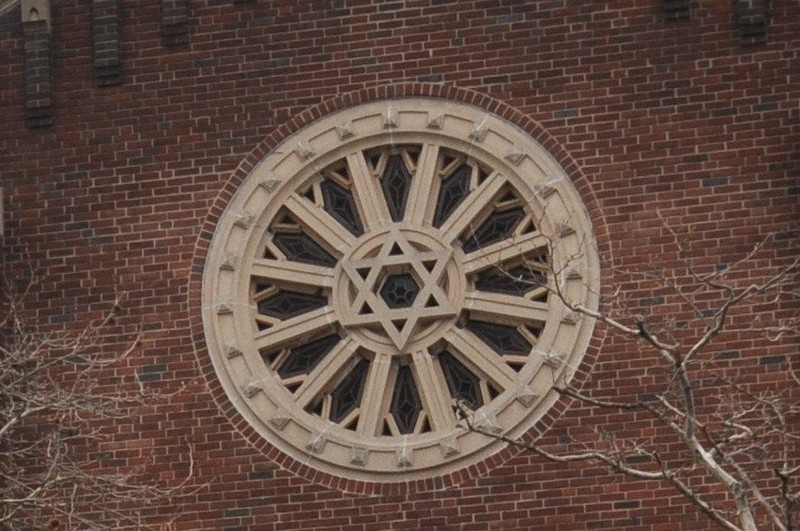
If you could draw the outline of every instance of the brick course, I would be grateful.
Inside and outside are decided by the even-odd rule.
[[[228,402],[206,356],[200,319],[200,275],[215,223],[242,178],[270,148],[305,124],[338,108],[412,94],[469,102],[512,121],[542,143],[563,165],[587,205],[601,249],[603,297],[686,340],[699,333],[691,308],[658,280],[668,277],[691,286],[688,264],[704,273],[741,258],[768,233],[773,239],[736,279],[743,284],[761,279],[797,254],[800,211],[800,18],[794,1],[750,2],[692,1],[690,17],[667,17],[662,0],[587,2],[572,0],[513,1],[371,0],[288,1],[182,0],[106,2],[118,27],[104,45],[125,72],[120,85],[98,87],[98,37],[89,0],[53,1],[47,102],[33,106],[53,114],[42,127],[30,128],[31,106],[46,87],[32,77],[30,41],[15,9],[0,17],[0,86],[3,126],[0,130],[0,177],[5,203],[4,257],[7,279],[15,282],[34,271],[37,279],[24,311],[53,330],[71,330],[103,314],[120,290],[129,294],[122,313],[105,340],[111,349],[142,331],[142,342],[133,356],[110,376],[128,386],[139,380],[150,389],[180,394],[137,413],[136,419],[107,427],[112,438],[106,447],[91,449],[104,467],[132,466],[152,458],[145,473],[154,480],[177,481],[188,471],[187,443],[195,449],[197,490],[150,509],[153,523],[179,513],[175,529],[376,530],[401,529],[696,530],[717,528],[666,484],[628,480],[587,464],[559,465],[510,449],[470,469],[427,481],[382,486],[341,480],[289,459],[261,439]],[[614,400],[656,393],[664,382],[657,355],[598,327],[578,377],[586,393]],[[753,390],[782,388],[789,366],[799,371],[796,338],[768,343],[746,332],[731,331],[715,344],[714,364],[732,379],[749,375]],[[564,399],[535,428],[552,445],[592,439],[598,429],[668,441],[670,436],[646,416],[601,410]],[[731,323],[774,322],[797,315],[797,308],[761,302],[735,312]],[[762,10],[768,29],[756,39],[741,31],[744,8]],[[703,406],[713,408],[717,399],[710,379]],[[698,489],[719,497],[714,485],[699,481]],[[705,311],[721,301],[714,296],[699,303]]]

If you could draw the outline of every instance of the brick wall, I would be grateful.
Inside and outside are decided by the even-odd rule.
[[[141,346],[112,376],[128,384],[138,379],[154,390],[180,393],[108,428],[112,441],[92,455],[115,466],[145,463],[153,480],[175,481],[188,471],[187,444],[193,446],[198,468],[191,482],[203,488],[151,508],[152,523],[178,513],[175,529],[549,529],[714,529],[714,525],[666,484],[623,479],[591,464],[557,465],[514,450],[458,480],[345,493],[329,478],[312,477],[256,439],[218,389],[203,353],[198,288],[204,253],[217,215],[226,202],[239,165],[255,149],[262,153],[308,118],[351,103],[408,94],[429,94],[519,113],[574,176],[602,246],[604,303],[616,302],[686,341],[699,330],[689,307],[660,281],[667,276],[691,287],[688,265],[705,272],[743,257],[768,233],[775,236],[736,280],[743,283],[763,278],[797,254],[800,199],[800,20],[794,0],[759,2],[692,1],[687,16],[667,13],[661,0],[590,2],[571,0],[513,1],[372,0],[99,2],[107,13],[102,32],[91,26],[101,18],[88,1],[53,1],[49,62],[51,124],[33,128],[26,118],[31,91],[24,31],[16,9],[0,17],[0,176],[5,198],[5,280],[15,283],[33,271],[36,277],[25,311],[33,319],[55,330],[75,328],[102,314],[120,290],[129,294],[123,312],[106,337],[109,348],[142,330]],[[583,389],[597,397],[619,399],[657,393],[661,383],[654,353],[599,329],[590,350],[594,365]],[[747,374],[756,389],[781,388],[790,365],[799,370],[795,338],[767,343],[750,333],[733,331],[714,346],[714,366],[733,379]],[[622,431],[634,439],[654,432],[652,421],[643,414],[620,414],[565,401],[558,404],[543,442],[556,445],[592,437],[597,430]],[[796,306],[749,305],[731,317],[734,325],[792,317]],[[98,41],[111,59],[114,84],[98,83]],[[753,18],[767,21],[763,39],[740,29]],[[716,397],[710,382],[703,403],[712,408]],[[697,488],[719,497],[709,481]],[[720,300],[702,300],[704,310]]]

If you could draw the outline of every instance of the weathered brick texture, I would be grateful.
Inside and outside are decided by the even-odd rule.
[[[412,94],[463,101],[500,114],[540,141],[566,169],[588,209],[600,247],[602,303],[689,341],[699,332],[696,311],[707,316],[720,296],[703,298],[693,308],[683,299],[695,286],[689,267],[707,273],[739,260],[768,235],[764,250],[734,278],[741,285],[761,280],[797,255],[800,208],[800,21],[796,0],[764,2],[691,1],[691,16],[668,21],[664,0],[617,1],[411,0],[294,1],[174,0],[53,0],[51,37],[39,26],[21,25],[18,10],[0,15],[0,180],[5,200],[4,281],[17,286],[34,271],[36,279],[23,307],[25,315],[53,330],[76,330],[104,313],[120,291],[128,293],[123,311],[101,342],[112,349],[141,334],[141,343],[122,366],[109,371],[113,385],[141,385],[170,397],[103,428],[107,441],[84,451],[103,467],[140,467],[150,480],[175,484],[189,471],[188,446],[194,450],[194,490],[149,508],[144,518],[155,527],[176,515],[175,530],[528,530],[709,530],[718,528],[667,484],[626,479],[592,464],[555,464],[509,449],[471,469],[432,480],[377,486],[339,480],[286,457],[261,439],[230,404],[215,377],[202,341],[200,281],[211,234],[235,187],[264,154],[292,132],[335,109]],[[721,336],[708,355],[714,362],[700,406],[710,413],[721,403],[713,378],[746,379],[753,390],[786,390],[788,368],[800,371],[797,338],[787,335],[769,343],[740,328],[755,323],[774,324],[797,315],[798,307],[759,301],[731,315],[732,331]],[[614,401],[655,395],[663,389],[664,375],[656,352],[598,328],[580,372],[584,392]],[[670,459],[683,455],[647,414],[609,411],[562,399],[538,426],[551,449],[620,432],[634,440],[656,436]],[[698,479],[698,491],[724,503],[724,497],[711,482]],[[664,285],[665,277],[687,288],[679,294]]]

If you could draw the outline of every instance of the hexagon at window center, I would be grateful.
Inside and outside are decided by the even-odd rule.
[[[414,302],[421,289],[410,273],[390,274],[385,280],[379,292],[382,298],[389,308],[406,308],[411,306]]]
[[[334,305],[340,322],[364,348],[392,356],[404,355],[428,346],[440,338],[443,331],[459,312],[463,300],[464,275],[462,266],[453,259],[453,251],[443,244],[438,231],[429,229],[409,229],[401,223],[395,223],[364,236],[342,260],[333,295]]]

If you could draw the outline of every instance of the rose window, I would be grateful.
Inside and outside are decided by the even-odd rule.
[[[465,105],[410,99],[360,106],[327,117],[299,131],[267,155],[240,187],[222,216],[212,243],[203,282],[205,334],[214,366],[234,405],[269,442],[296,460],[337,476],[369,481],[401,481],[450,472],[485,458],[502,447],[497,440],[467,430],[459,416],[467,414],[483,429],[514,437],[529,429],[555,400],[552,384],[571,378],[588,344],[592,324],[567,308],[562,299],[591,308],[596,307],[597,259],[587,215],[563,170],[537,143],[506,122]]]

